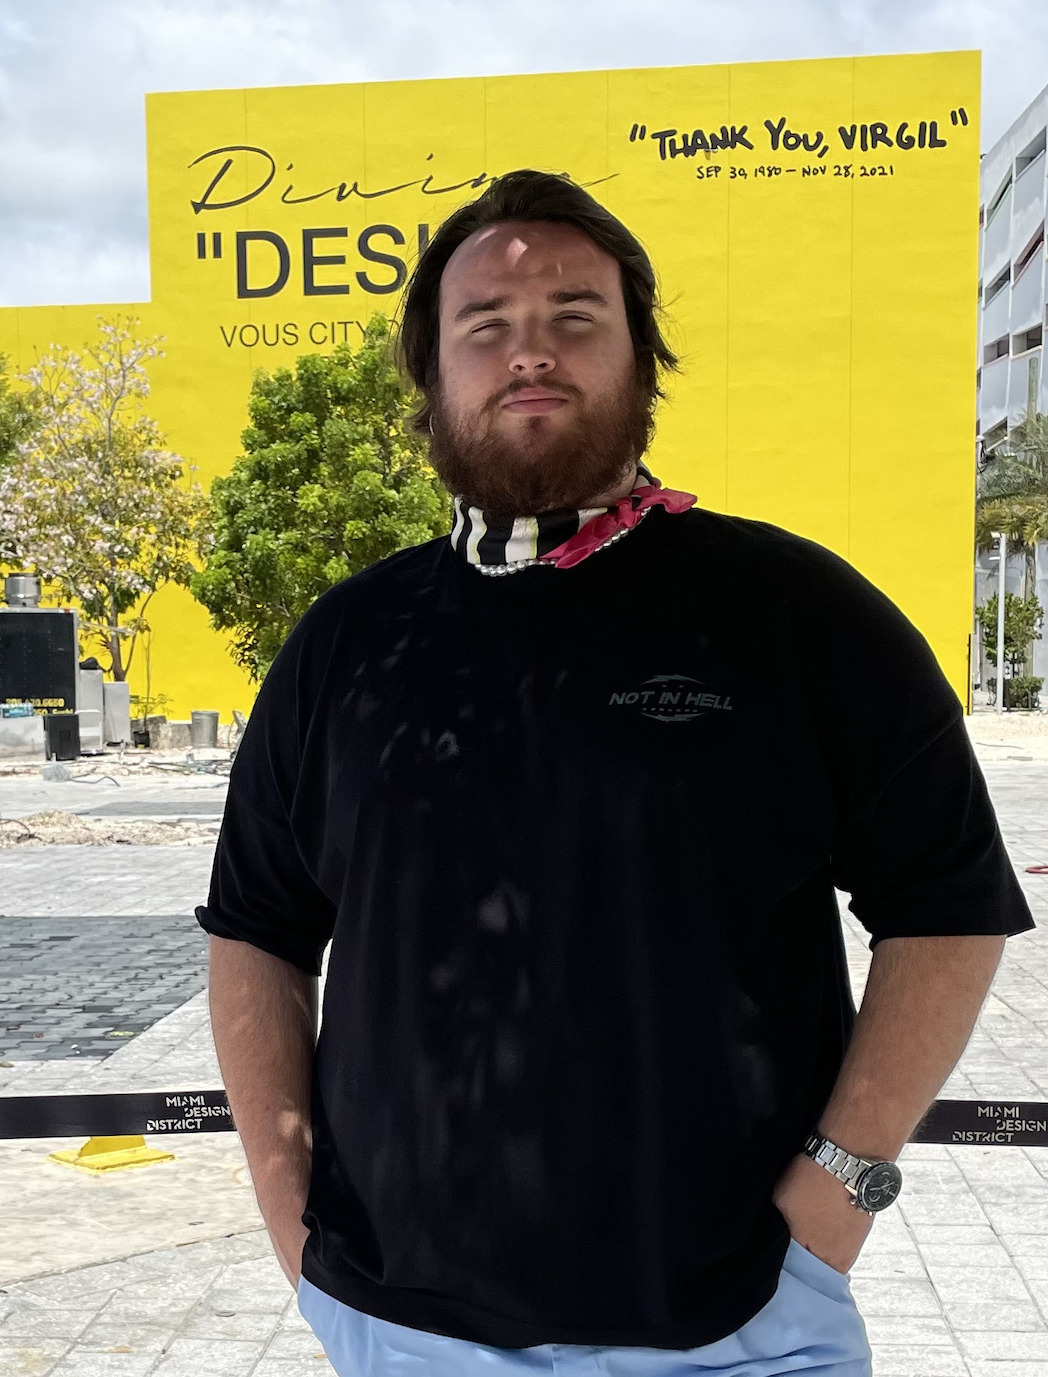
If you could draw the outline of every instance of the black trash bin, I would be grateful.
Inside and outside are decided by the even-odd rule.
[[[52,713],[44,715],[46,753],[48,759],[72,760],[81,756],[79,718],[76,713]]]

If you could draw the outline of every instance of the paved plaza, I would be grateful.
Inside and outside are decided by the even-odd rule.
[[[0,1377],[197,1377],[296,1377],[331,1372],[276,1261],[258,1214],[238,1136],[228,1132],[147,1140],[176,1154],[174,1162],[93,1176],[50,1162],[48,1153],[81,1144],[59,1139],[0,1142]],[[5,959],[0,994],[0,1096],[220,1087],[205,995],[206,938],[190,915],[206,892],[211,846],[40,847],[0,851]],[[851,1277],[874,1348],[876,1377],[1048,1377],[1048,1148],[909,1146],[902,1154],[906,1185],[898,1206],[879,1219]],[[1048,1101],[1048,874],[1028,873],[1025,867],[1048,863],[1048,736],[1026,743],[984,717],[969,722],[1014,865],[1040,927],[1011,941],[975,1034],[943,1097]],[[38,810],[122,808],[121,817],[184,816],[222,797],[223,781],[182,778],[87,785],[70,781],[46,785],[23,775],[0,781],[0,817],[26,816]],[[866,937],[840,896],[852,980],[860,993],[869,961]]]

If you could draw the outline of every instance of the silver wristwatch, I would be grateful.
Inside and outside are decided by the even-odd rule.
[[[842,1182],[851,1196],[852,1205],[870,1215],[885,1209],[895,1201],[902,1187],[902,1174],[896,1164],[886,1161],[865,1159],[850,1153],[823,1136],[813,1132],[804,1145],[804,1153]]]

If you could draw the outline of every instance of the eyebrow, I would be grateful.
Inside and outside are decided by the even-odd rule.
[[[576,290],[560,290],[549,293],[547,300],[552,304],[568,304],[582,301],[589,302],[600,307],[608,307],[608,301],[602,294],[590,289],[578,289]],[[454,321],[460,322],[478,314],[499,310],[508,304],[510,300],[509,296],[504,295],[482,300],[468,302],[455,314]]]

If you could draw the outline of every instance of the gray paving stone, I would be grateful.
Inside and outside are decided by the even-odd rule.
[[[969,1331],[958,1334],[957,1341],[960,1351],[967,1359],[996,1360],[1048,1361],[1048,1333],[1027,1333],[1009,1334],[998,1331],[981,1332],[977,1331]]]
[[[1047,1328],[1044,1317],[1033,1300],[1013,1300],[1015,1301],[973,1302],[969,1301],[957,1302],[950,1301],[943,1304],[943,1313],[949,1326],[957,1333],[968,1330],[977,1331],[1024,1332],[1043,1331]]]
[[[0,1291],[8,1314],[18,1306],[29,1310],[52,1311],[63,1309],[89,1310],[96,1315],[117,1292],[113,1290],[81,1290],[73,1288],[67,1290],[53,1290],[46,1294],[40,1294],[34,1290],[37,1281],[29,1280]],[[75,1273],[62,1275],[75,1277]]]
[[[47,1338],[6,1340],[0,1337],[0,1377],[48,1377],[69,1347],[67,1341]]]
[[[1026,1284],[1032,1297],[1041,1307],[1043,1312],[1048,1316],[1048,1276],[1030,1276]]]
[[[969,1360],[968,1371],[971,1377],[1048,1377],[1048,1362],[1014,1360],[994,1361]]]
[[[96,1351],[73,1348],[51,1371],[48,1377],[145,1377],[153,1371],[156,1358],[154,1354],[118,1353],[101,1353]]]
[[[970,1265],[957,1265],[956,1257],[953,1265],[941,1266],[929,1261],[928,1272],[936,1292],[944,1304],[963,1302],[1023,1301],[1032,1298],[1021,1275],[1013,1265],[982,1267]]]
[[[1044,1236],[1048,1234],[1048,1204],[1038,1199],[1029,1203],[1018,1201],[1007,1204],[986,1201],[983,1206],[983,1210],[994,1228],[1000,1233],[1023,1234]],[[1048,1239],[1045,1244],[1048,1249]]]
[[[923,1224],[981,1225],[989,1222],[988,1212],[984,1211],[976,1197],[970,1194],[951,1196],[933,1195],[929,1196],[911,1195],[901,1196],[895,1208],[899,1209],[909,1224],[918,1227]]]
[[[261,1317],[280,1314],[286,1303],[288,1285],[285,1280],[283,1296],[276,1287],[271,1291],[248,1294],[242,1289],[217,1286],[209,1293],[209,1300],[216,1310],[225,1310],[237,1313],[249,1313]],[[260,1317],[260,1323],[264,1322]]]
[[[207,1301],[197,1306],[189,1315],[178,1331],[180,1338],[208,1340],[234,1340],[249,1341],[268,1340],[276,1331],[277,1320],[280,1310],[267,1313],[239,1310],[233,1313],[220,1310],[218,1301],[211,1298],[221,1294],[214,1291]]]
[[[865,1314],[864,1321],[871,1346],[943,1347],[952,1352],[956,1349],[954,1337],[941,1316],[908,1317]]]
[[[323,1346],[309,1327],[292,1331],[284,1329],[277,1332],[266,1349],[265,1356],[266,1360],[308,1360],[315,1361],[318,1356],[323,1354]]]
[[[934,1280],[939,1271],[955,1267],[959,1258],[963,1260],[964,1267],[970,1269],[1011,1269],[1014,1265],[1012,1259],[1002,1244],[997,1242],[983,1245],[971,1244],[959,1248],[955,1245],[923,1245],[920,1250],[920,1256]]]
[[[261,1342],[220,1341],[177,1337],[152,1371],[159,1377],[200,1377],[202,1369],[220,1373],[222,1377],[249,1377],[262,1355],[264,1346]]]
[[[78,1339],[95,1318],[94,1309],[50,1308],[43,1309],[37,1306],[20,1305],[16,1303],[0,1324],[0,1338],[59,1338],[71,1341]]]
[[[107,1292],[111,1294],[118,1288],[136,1279],[133,1270],[126,1261],[121,1260],[33,1279],[24,1284],[26,1290],[31,1294],[45,1298],[50,1303],[57,1304],[80,1293],[92,1293]]]
[[[914,1247],[909,1250],[898,1249],[886,1252],[880,1252],[866,1248],[852,1268],[851,1275],[855,1277],[883,1279],[898,1278],[926,1278],[926,1268],[921,1253]],[[1009,1261],[1005,1255],[1005,1263]]]
[[[6,960],[14,960],[23,972],[20,981],[0,995],[0,1060],[53,1060],[108,1057],[128,1040],[114,1036],[114,1031],[140,1033],[207,986],[208,939],[191,914],[131,918],[123,917],[60,918],[41,916],[18,917],[9,915],[0,919],[0,930],[7,936],[25,936],[11,957],[12,944],[8,944]],[[53,986],[58,985],[67,999],[57,1011]],[[55,936],[68,936],[69,941],[54,942]],[[40,982],[45,976],[52,984],[45,987]]]
[[[97,1350],[105,1352],[117,1349],[127,1349],[136,1353],[152,1353],[158,1355],[174,1336],[176,1326],[167,1322],[156,1324],[141,1322],[120,1323],[106,1317],[98,1318],[80,1335],[76,1346],[78,1352]]]
[[[864,1315],[880,1315],[920,1317],[941,1315],[940,1303],[929,1280],[871,1278],[855,1276],[851,1288],[860,1312]]]
[[[965,1361],[956,1350],[937,1347],[880,1345],[873,1349],[873,1370],[876,1377],[969,1377],[969,1369]]]
[[[130,917],[187,912],[187,895],[194,906],[206,896],[214,850],[210,845],[181,848],[133,846],[106,847],[72,846],[9,850],[4,853],[3,912],[74,917],[95,914],[120,915]]]
[[[262,1359],[252,1373],[252,1377],[321,1377],[334,1371],[325,1357],[319,1362],[313,1355],[303,1358],[284,1360],[271,1359],[267,1357]]]

